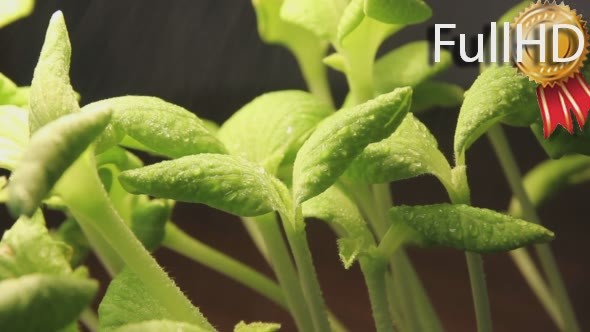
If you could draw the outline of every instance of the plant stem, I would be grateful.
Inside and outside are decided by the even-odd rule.
[[[297,61],[302,73],[304,79],[311,93],[329,105],[333,107],[333,101],[327,75],[327,71],[322,61],[325,54],[325,48],[317,47],[291,47],[290,49]]]
[[[266,214],[255,218],[260,233],[268,252],[272,267],[277,277],[279,283],[284,293],[285,299],[299,331],[313,331],[313,323],[310,316],[296,271],[282,235],[274,213]]]
[[[330,332],[330,326],[327,317],[327,312],[320,286],[307,240],[305,230],[305,224],[301,212],[301,208],[296,208],[294,220],[282,215],[281,217],[286,236],[292,251],[299,274],[299,276],[305,299],[310,310],[314,327],[314,331],[321,332]]]
[[[214,328],[190,302],[133,234],[129,228],[114,209],[99,179],[90,153],[86,153],[73,164],[63,176],[58,186],[58,191],[66,203],[72,214],[81,225],[94,227],[119,255],[125,263],[140,279],[148,292],[170,312],[174,319],[194,324],[206,330],[214,330]]]
[[[535,223],[540,224],[540,219],[524,187],[521,174],[503,130],[499,124],[488,131],[488,136],[499,160],[511,188],[522,208],[524,218]],[[580,331],[580,329],[564,283],[549,245],[543,244],[534,246],[540,260],[542,268],[548,279],[552,291],[559,307],[564,324],[564,331]]]
[[[162,244],[169,249],[187,257],[216,271],[254,290],[283,307],[287,306],[280,287],[275,282],[246,265],[208,246],[187,234],[175,225],[170,222],[166,224],[165,237]]]
[[[393,331],[392,320],[390,316],[386,287],[386,281],[385,277],[387,269],[387,259],[380,257],[378,258],[361,258],[359,262],[361,267],[370,297],[372,312],[376,327],[376,331],[380,332]]]
[[[80,316],[80,320],[86,327],[90,332],[94,332],[98,331],[99,327],[99,322],[97,314],[91,309],[89,308],[85,308],[87,309],[83,310]]]
[[[466,257],[472,293],[472,297],[474,302],[476,313],[478,332],[492,332],[492,323],[487,288],[485,278],[485,273],[483,267],[483,261],[481,255],[474,253],[466,252]]]
[[[113,249],[100,233],[98,233],[94,226],[90,224],[82,223],[78,222],[94,253],[107,272],[113,278],[125,265],[121,258]]]

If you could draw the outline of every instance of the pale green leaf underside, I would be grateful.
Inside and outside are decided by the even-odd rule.
[[[408,88],[400,88],[388,94],[382,95],[365,103],[352,108],[341,110],[323,121],[316,130],[300,149],[295,160],[293,175],[293,189],[296,205],[319,194],[330,187],[364,148],[371,143],[379,141],[389,136],[397,127],[408,112],[411,102],[412,90]]]
[[[227,155],[209,154],[201,154],[185,157],[123,172],[119,178],[124,188],[135,195],[140,193],[162,198],[167,198],[185,202],[202,203],[227,212],[242,216],[256,216],[268,213],[276,209],[283,204],[277,196],[273,178],[262,166],[256,165],[242,158]]]
[[[441,180],[445,186],[450,186],[452,182],[450,165],[438,147],[438,143],[426,126],[410,113],[409,113],[394,133],[389,137],[379,142],[371,144],[353,161],[344,176],[354,182],[371,184],[391,182],[411,178],[425,174],[432,174]]]
[[[400,87],[407,86],[415,87],[437,75],[449,68],[452,64],[452,57],[449,51],[443,50],[441,53],[441,61],[437,63],[431,63],[431,52],[430,47],[427,41],[418,41],[409,43],[391,51],[376,61],[374,69],[375,89],[380,93],[388,92]]]
[[[301,91],[282,91],[264,94],[243,107],[224,123],[218,134],[218,136],[231,154],[242,157],[263,166],[271,173],[275,173],[278,167],[285,157],[293,158],[298,150],[315,128],[319,122],[333,113],[331,107],[319,101],[309,93]]]
[[[110,110],[96,110],[98,111],[69,114],[54,121],[43,127],[31,137],[31,140],[18,166],[13,172],[9,189],[9,207],[14,216],[27,215],[32,215],[40,204],[63,174],[73,163],[102,132],[110,120],[111,116]]]
[[[439,246],[450,247],[462,250],[481,253],[507,251],[532,244],[548,242],[554,238],[554,233],[541,226],[500,213],[490,210],[477,208],[466,205],[437,204],[424,206],[403,206],[395,207],[390,210],[390,217],[395,228],[411,230],[410,242],[422,246]]]
[[[4,169],[13,170],[16,166],[22,156],[23,151],[25,150],[29,140],[28,117],[28,112],[25,110],[15,106],[0,106],[0,169]]]
[[[422,0],[365,0],[365,5],[364,10],[366,15],[382,22],[392,24],[413,24],[423,22],[432,16],[432,9]]]
[[[359,254],[366,252],[375,244],[371,233],[367,226],[363,217],[353,201],[336,186],[332,186],[321,194],[309,200],[302,204],[302,212],[304,217],[309,218],[315,218],[326,221],[336,230],[340,238],[338,242],[339,251],[339,255],[344,265],[347,269],[351,266]]]
[[[30,132],[33,133],[48,123],[64,115],[79,111],[79,107],[76,95],[70,83],[69,75],[70,65],[71,47],[68,34],[63,15],[59,10],[51,18],[39,59],[35,69],[31,86],[30,97],[30,110],[29,122]]]
[[[126,135],[140,144],[131,147],[152,152],[172,158],[201,153],[226,153],[223,145],[206,127],[202,120],[184,108],[155,97],[137,96],[124,96],[104,100],[87,105],[83,108],[84,112],[105,108],[113,109],[113,115],[111,124],[100,139],[98,148],[99,152],[103,151],[120,142]]]
[[[183,322],[179,322],[168,320],[150,320],[141,322],[125,325],[111,331],[116,332],[206,332],[208,331],[193,325]]]
[[[251,323],[246,323],[242,321],[236,325],[233,332],[275,332],[280,330],[281,325],[276,323],[255,322]]]
[[[93,280],[83,279],[73,276],[62,276],[38,274],[33,274],[25,276],[0,281],[0,330],[5,331],[33,332],[44,331],[55,331],[65,327],[77,319],[82,310],[88,306],[93,298],[98,288],[98,283]]]
[[[339,21],[346,4],[346,0],[327,0],[323,1],[311,0],[285,0],[281,9],[280,15],[283,20],[300,26],[312,32],[317,36],[325,40],[332,40],[336,37]]]
[[[0,4],[1,8],[0,15],[0,28],[1,28],[15,21],[25,17],[29,15],[33,10],[35,4],[35,0],[3,0]]]
[[[511,116],[517,118],[524,124],[532,122],[539,114],[535,91],[535,84],[531,82],[514,68],[510,66],[494,66],[484,71],[476,80],[471,87],[465,94],[465,99],[459,114],[454,142],[455,155],[460,163],[464,161],[464,153],[478,138],[494,125]]]

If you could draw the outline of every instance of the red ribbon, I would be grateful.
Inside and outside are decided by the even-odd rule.
[[[537,89],[537,97],[544,125],[544,135],[547,139],[559,125],[565,128],[570,134],[574,134],[574,126],[570,110],[574,112],[579,128],[583,129],[590,110],[590,85],[587,83],[582,74],[577,74],[565,83],[560,82],[551,87],[545,87],[539,86]]]

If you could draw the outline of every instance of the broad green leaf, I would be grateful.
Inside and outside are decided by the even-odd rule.
[[[221,210],[241,216],[256,216],[268,213],[276,209],[281,204],[276,191],[273,177],[261,166],[256,165],[242,158],[227,155],[209,154],[201,154],[181,158],[171,161],[167,161],[137,169],[122,172],[119,179],[124,188],[135,195],[140,193],[162,198],[167,198],[179,201],[205,204]]]
[[[530,126],[537,140],[550,158],[557,159],[569,154],[575,154],[590,155],[590,124],[586,124],[583,131],[576,130],[573,135],[568,132],[562,127],[558,127],[548,139],[544,137],[542,121],[539,119]]]
[[[359,254],[367,252],[370,247],[374,247],[374,240],[370,231],[367,226],[363,217],[353,201],[336,186],[332,186],[321,194],[309,200],[302,204],[302,212],[304,217],[309,218],[316,218],[325,221],[331,225],[339,234],[340,239],[338,240],[339,250],[339,255],[346,269],[350,268]]]
[[[0,28],[1,28],[15,21],[30,15],[33,10],[35,4],[35,0],[3,0],[0,4]]]
[[[333,40],[337,34],[338,24],[346,4],[346,0],[324,0],[320,1],[314,0],[284,0],[281,10],[280,15],[283,20],[299,26],[310,31],[322,39],[327,40]]]
[[[99,315],[99,330],[105,332],[113,331],[128,324],[139,323],[146,321],[159,320],[173,320],[173,316],[167,309],[162,306],[148,293],[140,279],[130,269],[124,269],[110,284],[104,297],[100,304],[98,311]]]
[[[73,273],[69,261],[71,254],[71,249],[65,243],[53,239],[49,234],[45,226],[43,218],[40,212],[33,218],[21,217],[17,221],[10,229],[5,232],[0,243],[0,280],[15,278],[29,274],[36,273],[59,275],[63,275]]]
[[[107,125],[111,117],[111,111],[102,109],[92,112],[75,113],[64,116],[43,127],[33,135],[20,163],[13,173],[9,187],[9,207],[14,216],[27,215],[32,215],[40,204],[63,174],[100,134]]]
[[[364,149],[368,145],[388,137],[400,124],[410,108],[412,92],[411,88],[400,88],[388,94],[382,95],[361,105],[338,112],[323,121],[300,149],[295,160],[293,174],[293,187],[294,197],[297,205],[321,193],[332,185],[351,163]]]
[[[515,125],[530,125],[539,115],[538,105],[536,101],[535,84],[531,82],[514,68],[510,66],[494,66],[484,71],[476,80],[472,86],[465,94],[465,99],[460,111],[455,132],[454,145],[455,154],[459,164],[464,163],[464,154],[471,145],[490,128],[501,121],[508,121]]]
[[[98,288],[98,283],[93,280],[84,279],[74,276],[61,276],[38,274],[33,274],[25,276],[0,281],[0,330],[5,331],[33,332],[44,331],[55,331],[65,327],[77,318],[84,308],[90,304]]]
[[[111,124],[100,141],[99,152],[104,151],[121,141],[126,135],[147,148],[148,152],[152,152],[172,158],[201,153],[226,153],[223,145],[206,127],[202,120],[182,107],[172,104],[158,98],[141,96],[124,96],[103,100],[87,105],[83,108],[83,112],[106,108],[113,109],[113,115]],[[135,149],[139,146],[131,146]]]
[[[207,332],[199,327],[186,323],[167,320],[150,320],[147,321],[125,325],[114,330],[114,332]]]
[[[154,251],[161,243],[165,235],[165,228],[166,222],[170,219],[172,207],[171,203],[166,200],[160,199],[148,200],[147,197],[140,197],[135,206],[131,218],[131,229],[136,236],[149,251]]]
[[[91,249],[89,243],[78,223],[73,218],[69,218],[62,222],[57,230],[53,235],[56,240],[65,243],[71,248],[69,261],[71,266],[76,267],[83,263]]]
[[[29,141],[28,116],[27,111],[15,106],[0,106],[0,169],[14,170],[20,160],[25,149]]]
[[[274,174],[285,157],[292,160],[299,149],[316,127],[319,122],[333,113],[331,107],[319,101],[309,93],[300,91],[280,91],[262,95],[243,107],[224,123],[218,134],[218,136],[231,154],[242,157],[265,167],[269,172]]]
[[[63,15],[59,10],[51,18],[39,59],[35,70],[31,86],[30,99],[30,107],[29,126],[31,134],[35,132],[48,123],[64,115],[79,111],[79,107],[76,95],[70,83],[69,73],[70,65],[71,47],[67,30]]]
[[[275,332],[280,330],[281,325],[276,323],[268,323],[260,322],[246,323],[242,321],[236,325],[233,332]]]
[[[409,230],[411,235],[408,241],[421,246],[445,246],[467,251],[484,253],[493,252],[507,251],[533,244],[551,241],[554,237],[554,233],[541,226],[500,213],[490,210],[477,208],[466,205],[437,204],[424,206],[403,206],[395,207],[390,210],[390,216],[393,223],[393,227],[397,227],[399,231]]]
[[[422,0],[365,0],[365,5],[364,10],[366,15],[384,23],[395,24],[412,24],[424,22],[432,16],[432,9]]]
[[[374,184],[392,182],[415,177],[426,174],[434,175],[448,188],[452,188],[451,167],[443,154],[438,148],[438,143],[426,126],[410,113],[406,117],[395,132],[387,138],[379,142],[368,145],[364,150],[351,164],[345,174],[346,178],[358,183]]]
[[[427,41],[412,42],[393,50],[377,60],[374,69],[375,88],[378,93],[383,93],[391,91],[396,88],[407,86],[415,87],[437,75],[449,68],[452,64],[452,55],[446,50],[441,52],[441,61],[438,63],[431,63],[430,58],[431,54],[430,47]]]
[[[590,157],[577,155],[566,156],[558,160],[550,160],[543,162],[527,173],[523,180],[523,184],[531,201],[535,206],[539,206],[555,195],[559,191],[571,186],[585,182],[590,181]],[[521,208],[518,200],[513,198],[511,202],[509,210],[512,215],[518,216],[522,215]]]
[[[419,113],[435,107],[446,108],[450,108],[459,107],[462,103],[464,99],[464,94],[465,92],[460,86],[444,82],[432,81],[426,81],[416,86],[414,90],[411,113]]]

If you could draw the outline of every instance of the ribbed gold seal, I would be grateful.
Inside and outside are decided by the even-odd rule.
[[[515,61],[519,70],[533,81],[543,86],[553,86],[560,82],[564,82],[578,73],[588,55],[589,38],[586,28],[586,24],[576,12],[566,5],[539,1],[526,9],[516,17],[513,27],[513,37],[516,32],[516,24],[521,24],[523,39],[539,39],[541,23],[545,25],[546,50],[545,62],[541,62],[539,45],[528,45],[524,47],[523,52],[522,62]],[[584,42],[584,49],[581,55],[572,61],[563,63],[553,62],[553,38],[552,33],[554,24],[569,24],[577,27],[583,32],[584,40],[580,41],[577,35],[568,29],[560,29],[558,36],[558,53],[561,58],[568,58],[574,55],[578,49],[580,42]],[[516,60],[516,52],[512,53]]]

